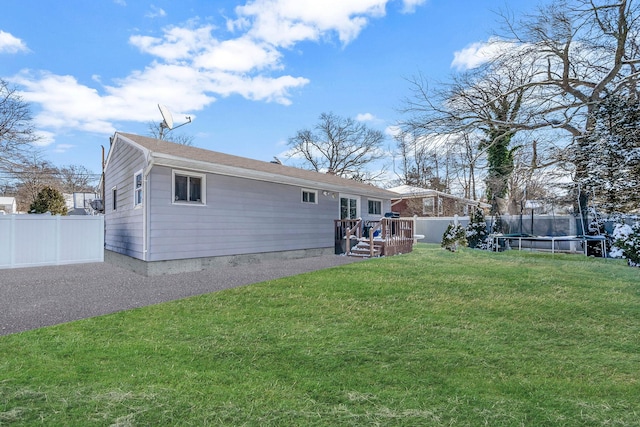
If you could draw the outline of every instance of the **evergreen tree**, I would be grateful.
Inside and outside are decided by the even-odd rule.
[[[470,217],[470,221],[466,229],[466,236],[469,248],[483,249],[487,249],[487,239],[489,234],[487,228],[484,212],[480,207],[475,207]]]
[[[454,224],[452,221],[448,226],[443,236],[441,243],[441,247],[455,253],[459,247],[467,246],[466,234],[466,230],[459,224]]]
[[[640,102],[620,96],[610,96],[602,102],[594,112],[594,127],[586,136],[578,141],[576,152],[576,164],[583,164],[584,169],[580,175],[581,191],[592,197],[597,206],[606,213],[629,212],[640,208]]]
[[[30,207],[29,212],[32,213],[44,213],[49,212],[53,215],[67,215],[67,209],[63,195],[56,189],[46,185],[38,194],[36,198]]]

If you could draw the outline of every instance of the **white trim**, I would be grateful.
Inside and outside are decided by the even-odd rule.
[[[345,198],[349,199],[356,200],[356,214],[355,218],[349,218],[352,219],[356,219],[361,217],[361,198],[362,197],[351,194],[344,193],[340,193],[339,195],[338,202],[338,218],[341,218],[341,199]]]
[[[368,199],[367,208],[367,214],[370,215],[382,215],[383,213],[383,201],[380,199],[370,198]],[[376,202],[380,204],[380,212],[376,213],[373,213],[369,212],[369,202]]]
[[[111,188],[111,195],[112,199],[111,208],[112,211],[117,211],[118,206],[117,199],[117,185]]]
[[[144,179],[143,168],[134,173],[133,180],[133,205],[134,209],[138,209],[142,207],[144,200]],[[140,176],[140,188],[137,187],[137,177]],[[138,193],[140,193],[140,197],[138,199]],[[140,202],[137,200],[140,199]]]
[[[306,204],[318,204],[318,190],[315,190],[303,188],[301,190],[301,203]],[[314,194],[314,201],[312,202],[308,201],[304,201],[304,193],[309,193]]]
[[[172,204],[176,205],[199,206],[206,206],[206,174],[186,170],[182,170],[172,169],[172,177],[171,184],[172,188],[171,195],[171,199]],[[200,201],[175,201],[175,181],[176,175],[199,178],[201,181],[200,195],[201,197]]]

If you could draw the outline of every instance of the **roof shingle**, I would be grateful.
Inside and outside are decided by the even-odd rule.
[[[374,194],[380,197],[390,198],[397,197],[396,193],[374,186],[333,175],[278,164],[231,155],[195,147],[183,145],[148,137],[133,134],[118,132],[116,134],[148,150],[152,156],[158,154],[186,160],[192,160],[230,167],[248,171],[256,171],[296,179],[352,189],[367,194]]]

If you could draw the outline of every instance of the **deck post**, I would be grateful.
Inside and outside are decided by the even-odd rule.
[[[373,258],[374,254],[374,244],[373,227],[369,227],[369,234],[370,252],[370,257]]]

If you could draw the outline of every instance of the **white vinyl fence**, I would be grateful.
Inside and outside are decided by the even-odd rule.
[[[0,268],[11,268],[96,262],[104,262],[104,216],[62,216],[40,215],[16,215],[0,215]]]
[[[505,226],[505,233],[528,234],[536,236],[571,236],[583,234],[580,218],[569,215],[527,215],[506,215],[501,218]],[[448,225],[456,220],[465,228],[469,222],[469,216],[459,217],[416,217],[415,233],[426,237],[418,241],[425,243],[440,243]],[[604,222],[605,231],[611,235],[615,226],[613,221],[609,220]],[[625,218],[625,222],[631,225],[639,219],[636,215]],[[488,230],[493,223],[493,217],[487,216],[486,219]]]
[[[506,228],[508,233],[523,233],[541,236],[556,236],[575,235],[580,233],[578,221],[575,217],[564,215],[560,216],[546,215],[536,215],[532,218],[526,215],[521,216],[517,215],[506,215],[502,217],[502,221],[507,224]],[[416,218],[416,234],[425,235],[424,239],[419,240],[420,242],[431,243],[440,243],[448,225],[456,220],[465,228],[469,222],[469,216],[459,217],[420,217]],[[491,217],[486,217],[487,226],[490,227],[493,220]]]

